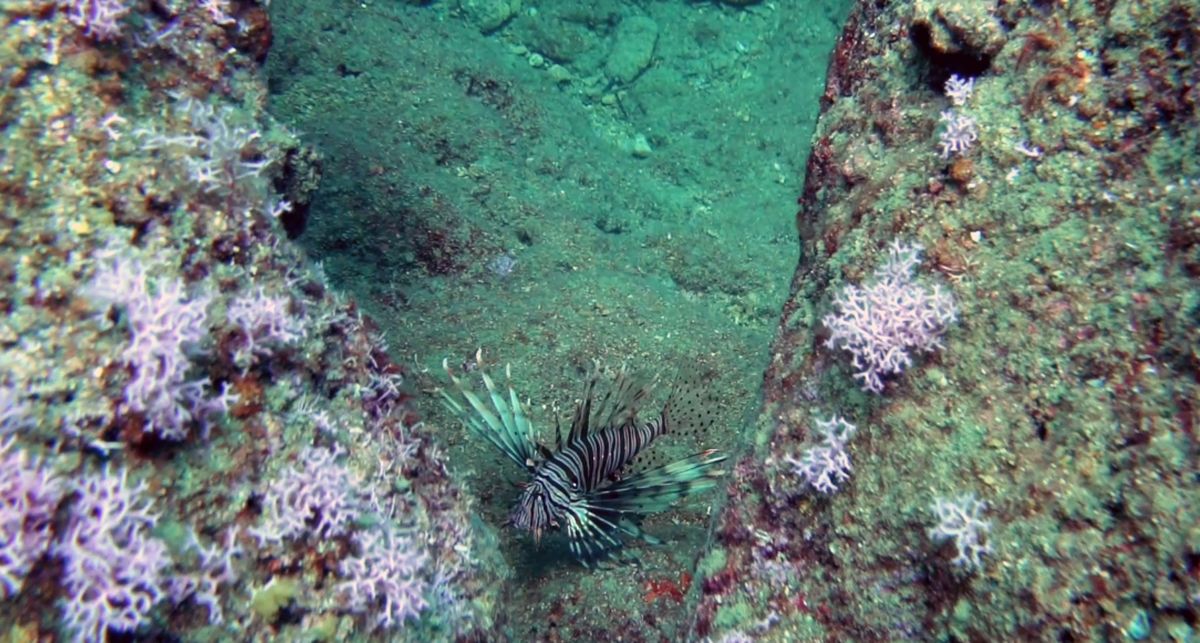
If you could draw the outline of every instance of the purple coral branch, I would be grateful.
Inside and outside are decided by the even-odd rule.
[[[871,282],[864,286],[848,285],[834,298],[836,312],[825,317],[823,322],[831,334],[825,345],[830,348],[840,348],[851,353],[856,377],[864,390],[879,393],[883,392],[883,377],[900,373],[912,363],[910,350],[933,351],[941,346],[940,339],[948,325],[957,320],[957,310],[952,296],[935,285],[931,290],[914,282],[914,272],[920,261],[922,246],[892,241],[887,262],[876,271]]]
[[[45,552],[51,541],[51,526],[56,509],[64,491],[62,481],[44,468],[39,461],[21,450],[13,450],[12,438],[0,442],[0,600],[12,597],[21,591],[25,578],[32,566]]]
[[[108,631],[133,632],[146,621],[151,610],[164,595],[162,572],[170,563],[165,544],[149,535],[157,520],[143,496],[147,486],[144,482],[134,486],[129,485],[126,469],[114,474],[106,468],[102,473],[85,477],[75,484],[76,500],[72,507],[67,528],[52,550],[63,560],[64,568],[62,582],[65,591],[62,606],[64,623],[80,639],[90,641],[106,641]]]
[[[372,613],[376,627],[386,629],[402,627],[408,619],[415,620],[428,605],[425,595],[429,585],[420,573],[429,558],[410,538],[397,533],[390,527],[378,532],[360,532],[355,539],[360,554],[343,559],[340,570],[346,580],[337,586],[344,598],[347,608],[354,613]]]

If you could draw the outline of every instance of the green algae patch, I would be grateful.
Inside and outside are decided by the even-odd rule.
[[[299,589],[298,583],[292,579],[283,579],[273,578],[267,585],[255,591],[250,602],[251,610],[265,621],[269,623],[274,621],[279,611],[297,597]]]

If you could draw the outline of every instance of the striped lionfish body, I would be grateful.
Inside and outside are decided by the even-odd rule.
[[[608,393],[598,398],[596,392],[598,373],[590,377],[583,399],[577,404],[567,436],[557,422],[554,451],[537,444],[526,406],[520,402],[510,383],[505,397],[486,373],[481,375],[488,394],[487,403],[459,379],[443,364],[459,396],[440,391],[445,404],[463,422],[471,433],[482,437],[527,471],[529,478],[508,518],[511,526],[531,532],[537,543],[546,530],[565,531],[573,554],[584,563],[611,555],[622,546],[626,535],[657,543],[629,519],[664,510],[687,496],[714,487],[722,472],[715,467],[726,458],[712,449],[622,478],[622,470],[664,433],[700,428],[712,422],[713,415],[701,396],[677,387],[657,418],[641,421],[637,415],[638,405],[649,396],[649,388],[638,385],[621,370]]]

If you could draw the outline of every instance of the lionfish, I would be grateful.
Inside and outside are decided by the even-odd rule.
[[[555,447],[552,451],[535,440],[535,430],[526,404],[522,404],[512,386],[510,369],[506,367],[507,401],[490,376],[481,371],[489,400],[484,400],[452,373],[445,360],[442,365],[458,393],[457,397],[441,389],[443,401],[472,434],[491,443],[529,475],[508,518],[508,524],[531,533],[536,544],[547,530],[565,531],[572,554],[583,563],[612,557],[630,536],[652,543],[661,542],[644,532],[632,521],[644,515],[665,510],[687,496],[715,487],[723,472],[715,467],[727,458],[712,448],[669,463],[622,477],[622,472],[661,435],[705,428],[714,420],[713,410],[697,387],[676,385],[658,417],[646,420],[638,419],[638,406],[650,396],[652,386],[638,383],[621,369],[606,394],[598,396],[599,368],[592,372],[565,437],[557,417],[555,423]]]

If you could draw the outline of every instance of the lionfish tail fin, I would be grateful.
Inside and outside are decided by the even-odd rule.
[[[619,515],[627,513],[646,514],[665,510],[684,498],[714,488],[725,472],[716,467],[728,457],[713,450],[707,450],[685,458],[654,468],[643,471],[593,493],[589,500],[592,510],[600,514]]]
[[[512,385],[506,368],[508,399],[497,389],[494,381],[485,373],[481,372],[488,398],[487,403],[449,369],[448,360],[443,359],[443,367],[458,395],[452,395],[444,389],[439,389],[443,403],[466,427],[470,433],[489,442],[523,468],[532,469],[538,452],[532,424]]]

